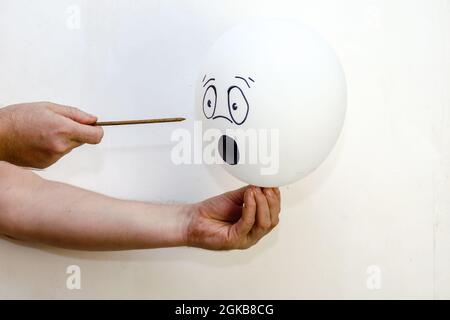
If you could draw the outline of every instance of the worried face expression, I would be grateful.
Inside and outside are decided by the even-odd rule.
[[[344,121],[346,109],[346,81],[339,59],[330,46],[319,34],[299,22],[274,19],[258,19],[234,26],[215,41],[206,54],[202,55],[202,64],[197,73],[198,78],[195,94],[196,115],[202,120],[201,124],[207,129],[202,136],[202,142],[207,142],[202,155],[212,164],[221,164],[228,173],[246,183],[263,187],[273,187],[286,185],[301,179],[317,168],[329,154],[338,139]]]
[[[217,121],[224,121],[228,122],[232,125],[240,126],[245,123],[249,115],[250,107],[249,101],[246,96],[245,92],[251,89],[252,84],[255,82],[251,77],[235,76],[233,80],[233,84],[227,88],[216,88],[216,78],[209,78],[205,75],[202,81],[204,92],[202,103],[203,113],[206,118]],[[222,135],[219,140],[218,145],[219,152],[223,160],[230,165],[235,165],[239,163],[239,149],[238,145],[234,139],[226,135]],[[218,104],[218,95],[225,94],[227,98],[227,108],[219,108],[226,111],[219,111]]]

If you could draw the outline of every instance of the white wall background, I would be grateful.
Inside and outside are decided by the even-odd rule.
[[[0,0],[0,105],[43,99],[78,106],[105,119],[185,115],[192,120],[194,116],[193,90],[203,54],[219,35],[234,24],[251,17],[286,17],[300,20],[318,30],[332,45],[342,60],[348,81],[349,107],[344,133],[330,157],[317,171],[299,183],[283,188],[283,212],[280,226],[254,248],[243,252],[211,252],[190,248],[183,248],[107,253],[69,251],[0,239],[0,298],[450,298],[450,0],[444,0],[363,0],[332,1],[206,0],[40,0]],[[101,146],[82,147],[41,175],[118,197],[154,201],[196,201],[242,185],[225,173],[200,166],[176,167],[170,162],[170,134],[173,126],[109,128]],[[82,268],[82,290],[66,290],[66,267],[74,263]],[[381,274],[381,288],[372,291],[366,284],[373,264]],[[71,18],[78,9],[81,17],[79,29]],[[182,125],[192,129],[192,121]]]

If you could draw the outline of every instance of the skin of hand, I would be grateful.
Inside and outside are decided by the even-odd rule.
[[[251,247],[278,225],[281,208],[281,197],[279,188],[262,188],[249,186],[211,198],[193,206],[193,212],[187,229],[188,239],[188,245],[201,248],[215,250],[244,249]]]
[[[97,121],[96,117],[88,114],[76,108],[45,102],[12,105],[0,109],[0,159],[19,166],[42,169],[51,165],[75,148],[85,143],[96,144],[102,140],[103,134],[103,128],[90,125]]]
[[[226,193],[195,204],[173,205],[166,205],[116,199],[68,185],[43,179],[31,171],[0,161],[0,233],[16,239],[43,243],[59,247],[84,250],[121,250],[185,246],[197,247],[214,250],[246,249],[253,245],[270,231],[278,223],[280,210],[280,191],[275,188],[262,189],[250,186]]]

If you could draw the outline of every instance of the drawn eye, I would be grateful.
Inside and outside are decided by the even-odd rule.
[[[215,86],[212,85],[207,88],[203,97],[203,112],[206,118],[208,119],[212,118],[215,112],[216,108],[217,98],[217,94]]]
[[[234,122],[238,125],[240,125],[244,123],[248,115],[249,109],[249,105],[247,100],[243,92],[238,86],[233,86],[228,89],[228,105],[230,114]]]

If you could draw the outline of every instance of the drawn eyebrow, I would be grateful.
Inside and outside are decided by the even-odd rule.
[[[205,74],[202,80],[202,82],[204,82],[206,78],[206,76]]]
[[[254,80],[250,77],[247,78],[251,81],[254,82],[256,81]]]
[[[204,87],[211,81],[215,81],[215,78],[211,78],[202,86]]]
[[[248,82],[245,78],[239,76],[235,76],[235,78],[240,79],[244,81],[245,81],[245,82],[249,89],[250,87],[250,86]]]

